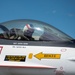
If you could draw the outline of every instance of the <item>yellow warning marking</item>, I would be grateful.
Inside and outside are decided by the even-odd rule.
[[[16,56],[12,55],[6,55],[4,60],[7,61],[16,61],[21,62],[25,62],[26,58],[26,56],[20,56],[14,55]]]
[[[60,59],[61,54],[44,54],[41,52],[33,56],[40,60],[43,59]]]
[[[32,59],[33,55],[31,52],[28,57],[30,59]]]

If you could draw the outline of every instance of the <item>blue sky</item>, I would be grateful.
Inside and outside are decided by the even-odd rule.
[[[61,30],[72,37],[75,38],[75,0],[0,0],[0,23],[3,22],[11,20],[20,19],[30,19],[39,20],[50,24]]]

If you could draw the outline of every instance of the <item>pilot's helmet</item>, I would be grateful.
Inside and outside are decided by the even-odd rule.
[[[23,29],[24,35],[28,36],[32,36],[32,35],[34,32],[34,26],[31,24],[26,24]]]
[[[23,29],[23,31],[28,31],[26,30],[33,29],[34,28],[32,24],[26,24]]]

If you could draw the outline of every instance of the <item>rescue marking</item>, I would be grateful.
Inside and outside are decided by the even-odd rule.
[[[40,60],[43,59],[60,59],[61,55],[62,54],[44,54],[41,52],[33,56],[36,58]]]
[[[26,56],[22,56],[14,55],[16,56],[12,55],[6,55],[4,61],[12,61],[21,62],[25,62],[26,58]]]

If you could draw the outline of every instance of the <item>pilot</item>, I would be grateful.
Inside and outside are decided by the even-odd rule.
[[[10,29],[9,33],[8,31],[9,36],[8,37],[9,39],[20,40],[34,40],[34,38],[32,36],[34,32],[34,28],[32,24],[26,24],[23,29],[23,30],[15,28]]]
[[[9,39],[17,39],[18,35],[17,34],[17,29],[16,28],[12,28],[11,30],[10,28],[9,35],[10,33]]]
[[[10,31],[10,35],[9,39],[20,40],[24,39],[22,40],[28,40],[28,38],[24,36],[23,31],[23,30],[16,28],[12,28]]]
[[[34,38],[32,36],[34,32],[34,26],[31,24],[26,24],[23,29],[24,35],[25,36],[30,40],[34,40]]]

